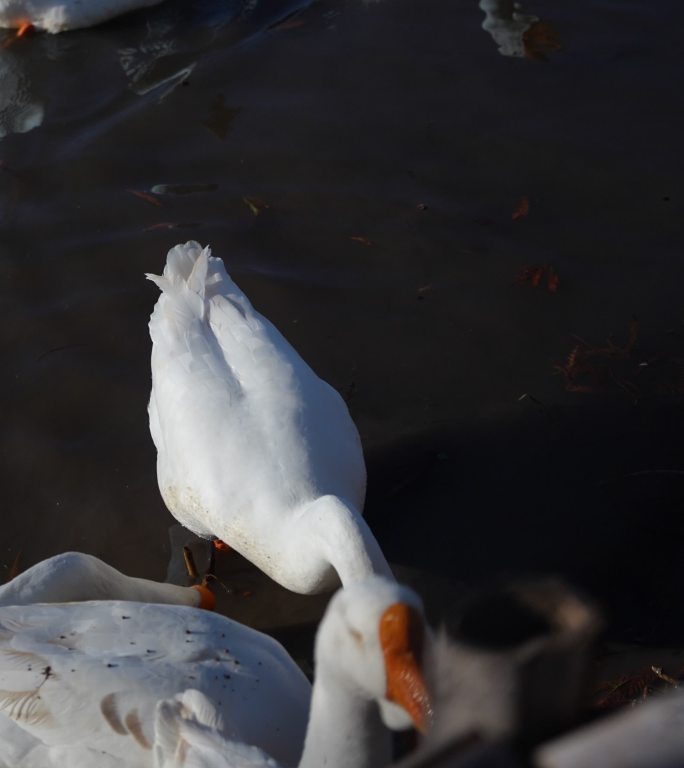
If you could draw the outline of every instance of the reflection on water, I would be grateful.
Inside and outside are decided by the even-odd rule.
[[[122,97],[111,89],[117,85],[112,72],[113,61],[118,60],[131,92],[139,96],[150,96],[158,104],[179,86],[187,83],[197,65],[198,56],[206,55],[212,45],[222,45],[240,42],[279,18],[308,2],[258,2],[254,0],[214,0],[188,3],[181,0],[168,0],[161,5],[95,29],[90,38],[87,32],[68,33],[56,36],[43,34],[16,40],[11,32],[0,32],[0,139],[10,133],[23,133],[42,125],[48,102],[47,115],[62,121],[70,112],[69,98],[82,89],[92,96],[91,86],[83,81],[100,82],[103,95],[108,93],[110,103]]]
[[[485,13],[485,19],[482,24],[482,28],[489,33],[497,45],[500,53],[505,56],[545,59],[548,54],[558,51],[561,47],[554,29],[547,23],[541,21],[537,16],[523,12],[521,4],[512,0],[480,0],[480,7]]]
[[[520,4],[511,0],[480,0],[480,7],[485,13],[485,19],[482,24],[483,29],[489,33],[497,45],[500,53],[505,56],[520,57],[525,57],[525,45],[522,37],[539,18],[534,15],[522,12]]]
[[[29,79],[22,70],[20,61],[8,50],[0,50],[0,139],[10,133],[25,133],[37,127],[42,123],[44,114],[43,105],[37,101],[31,92]]]

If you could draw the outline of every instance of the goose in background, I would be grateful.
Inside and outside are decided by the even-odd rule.
[[[77,552],[67,552],[49,558],[34,565],[0,587],[0,606],[71,602],[94,600],[125,600],[163,604],[175,604],[210,609],[214,608],[214,594],[203,584],[184,587],[125,575],[95,556]]]
[[[192,241],[170,249],[162,276],[147,275],[162,291],[150,319],[152,388],[149,406],[150,431],[158,453],[157,472],[161,496],[176,519],[199,536],[224,541],[283,586],[300,594],[324,591],[376,573],[391,577],[391,572],[379,546],[361,514],[365,496],[366,472],[359,435],[341,396],[314,373],[276,328],[254,309],[246,296],[229,277],[221,260],[210,256],[210,250]]]
[[[22,732],[0,750],[0,760],[17,768],[64,766],[79,768],[115,765],[163,768],[174,766],[236,766],[247,754],[254,766],[297,765],[302,768],[371,768],[390,762],[389,728],[425,727],[430,716],[430,701],[423,678],[423,644],[429,641],[420,600],[412,590],[377,575],[344,588],[332,598],[316,637],[316,672],[313,690],[296,664],[275,640],[219,615],[184,607],[115,602],[0,607],[0,733]]]
[[[97,25],[136,9],[152,6],[163,0],[0,0],[0,27],[22,29],[31,26],[51,33],[55,33]]]

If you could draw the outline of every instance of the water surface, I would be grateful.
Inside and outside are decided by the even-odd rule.
[[[3,530],[0,562],[8,566],[20,549],[26,564],[69,548],[92,552],[128,572],[161,579],[169,556],[169,516],[156,488],[155,455],[147,427],[150,344],[146,324],[158,292],[143,273],[161,270],[169,246],[191,238],[210,244],[258,309],[275,323],[318,373],[345,395],[362,436],[369,468],[368,518],[390,561],[418,572],[437,606],[450,606],[449,589],[541,572],[563,574],[602,602],[619,639],[678,641],[684,634],[677,606],[682,575],[684,329],[682,325],[682,114],[681,3],[634,0],[566,3],[538,0],[513,17],[512,4],[487,0],[415,0],[228,3],[172,0],[91,30],[5,42],[0,52],[0,243]],[[267,586],[237,566],[230,612],[246,616]],[[278,610],[254,620],[272,629],[301,608],[303,620],[320,610],[320,603],[275,592]]]

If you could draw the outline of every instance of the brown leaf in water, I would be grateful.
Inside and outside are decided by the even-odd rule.
[[[223,94],[219,94],[213,102],[210,108],[209,116],[202,124],[220,139],[224,140],[232,128],[232,124],[240,112],[240,109],[227,107],[224,98]]]
[[[257,216],[264,210],[270,207],[268,203],[257,197],[251,197],[243,196],[242,200],[249,208],[253,215]]]
[[[554,27],[549,22],[539,21],[532,24],[523,34],[523,43],[526,57],[532,59],[540,61],[547,61],[548,55],[560,51],[562,48],[558,34]]]
[[[518,202],[516,207],[512,215],[512,220],[518,220],[527,216],[529,212],[530,206],[529,198],[526,196],[522,196]]]
[[[552,267],[548,268],[547,288],[549,292],[553,293],[557,293],[559,289],[560,283],[559,277]]]
[[[372,241],[366,237],[362,235],[358,235],[356,236],[350,236],[350,240],[357,242],[366,246],[374,245]]]
[[[162,206],[162,202],[152,195],[146,192],[132,189],[126,190],[131,194],[155,206],[160,207]]]
[[[522,268],[516,276],[515,280],[516,284],[524,284],[528,283],[537,288],[541,283],[545,270],[544,266],[529,265]]]

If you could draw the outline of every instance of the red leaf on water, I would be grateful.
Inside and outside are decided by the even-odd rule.
[[[563,49],[557,31],[549,22],[537,21],[530,26],[523,34],[524,53],[527,58],[534,59],[540,61],[546,61],[549,54],[555,53]]]
[[[162,206],[162,202],[152,195],[146,192],[138,190],[128,189],[127,191],[131,194],[155,206],[160,207]]]
[[[530,203],[527,196],[522,196],[519,201],[512,215],[512,220],[517,220],[525,217],[528,215],[530,207]]]
[[[530,283],[533,287],[538,287],[541,283],[545,270],[544,266],[529,265],[522,268],[515,278],[515,282],[518,284]]]
[[[557,274],[552,267],[549,267],[548,270],[547,287],[549,292],[553,293],[557,293],[559,288],[560,282],[559,278]]]
[[[349,238],[353,241],[357,242],[366,246],[374,245],[372,241],[366,237],[361,235],[357,236],[352,236]]]

